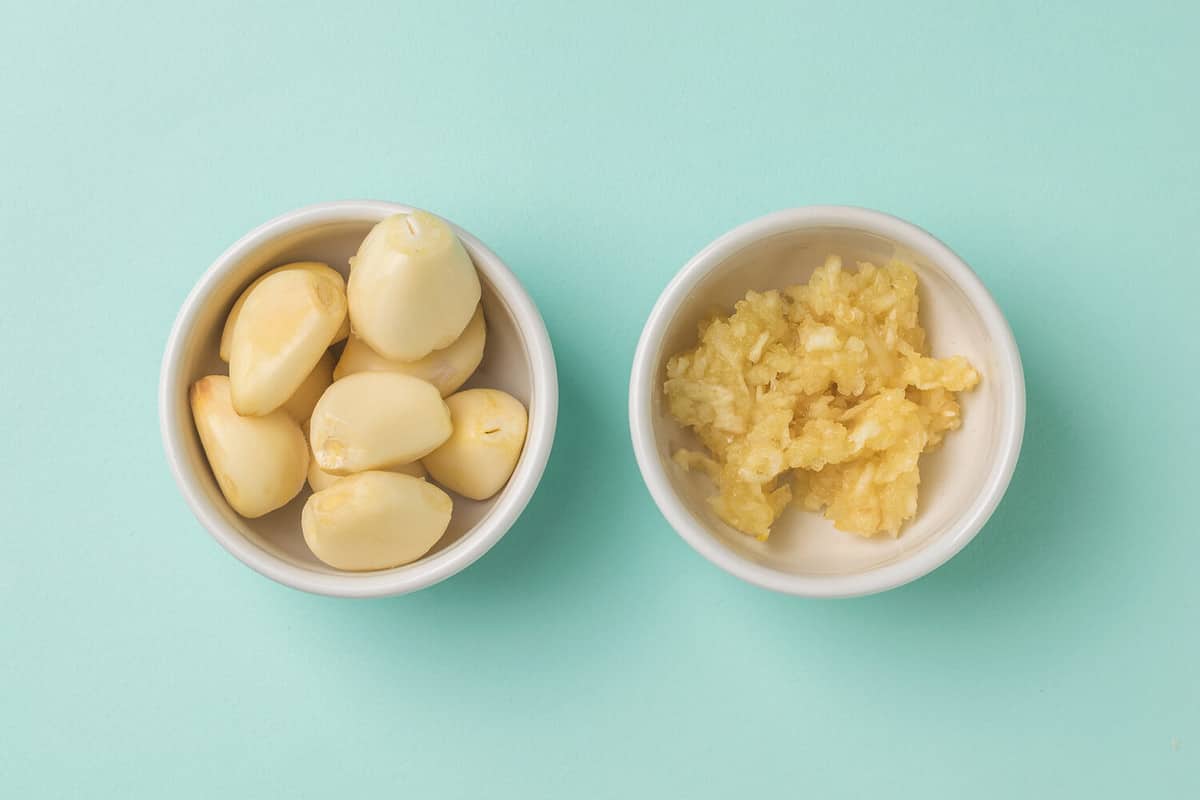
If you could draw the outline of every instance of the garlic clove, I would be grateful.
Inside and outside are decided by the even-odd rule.
[[[448,223],[424,210],[388,217],[373,227],[354,256],[347,291],[353,332],[379,354],[391,360],[414,361],[450,345],[462,334],[480,301],[481,288],[477,272],[467,252]]]
[[[445,492],[421,479],[389,472],[368,471],[339,479],[335,484],[310,496],[302,511],[301,526],[306,543],[317,558],[334,568],[359,571],[385,569],[413,562],[426,554],[443,535],[450,522],[453,502]]]
[[[271,412],[289,400],[318,364],[346,316],[346,299],[340,283],[324,275],[304,270],[285,270],[265,278],[248,296],[233,331],[230,355],[230,377],[234,408],[242,415],[261,415]]]
[[[219,347],[219,357],[227,363],[229,362],[233,330],[242,308],[251,291],[259,285],[265,278],[284,270],[303,270],[323,275],[340,282],[344,289],[345,281],[341,274],[323,262],[293,262],[275,268],[258,277],[237,299],[227,317],[222,332]],[[331,341],[335,343],[347,338],[351,330],[348,315]]]
[[[471,389],[446,397],[446,404],[450,410],[453,432],[448,440],[421,460],[432,478],[440,484],[466,497],[477,500],[489,498],[501,490],[512,475],[524,446],[528,422],[527,412],[521,402],[507,393],[492,389]]]
[[[303,488],[309,457],[308,448],[299,425],[282,410],[262,416],[248,417],[237,414],[232,405],[230,383],[226,376],[212,375],[201,379],[192,385],[189,396],[192,413],[204,451],[222,493],[237,513],[248,518],[257,518],[288,503]]]
[[[450,412],[433,384],[410,376],[383,372],[364,372],[348,376],[332,384],[318,402],[311,418],[309,436],[313,454],[322,471],[342,475],[409,463],[422,457],[443,443],[451,434]]]

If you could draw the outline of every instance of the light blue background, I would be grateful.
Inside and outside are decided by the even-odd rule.
[[[1196,522],[1200,172],[1200,14],[1195,3],[959,3],[600,3],[574,9],[559,3],[8,3],[0,16],[0,342],[0,545],[0,794],[9,797],[635,797],[1200,797],[1200,542]],[[359,603],[308,596],[265,581],[219,549],[188,513],[163,463],[154,406],[159,357],[178,305],[208,263],[248,228],[300,204],[364,196],[431,207],[472,230],[511,263],[542,309],[558,353],[562,398],[558,441],[544,484],[520,522],[490,554],[457,578],[415,596]],[[729,578],[692,552],[659,517],[637,473],[626,433],[626,378],[637,334],[658,292],[690,255],[727,228],[773,209],[812,203],[854,203],[886,210],[929,228],[976,267],[1012,321],[1028,370],[1029,420],[1024,454],[1006,501],[975,543],[932,577],[878,597],[822,603],[774,595]]]

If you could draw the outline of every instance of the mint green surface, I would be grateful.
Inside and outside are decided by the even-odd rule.
[[[1200,535],[1196,522],[1200,177],[1200,15],[1195,4],[996,3],[592,4],[579,12],[559,3],[189,3],[170,8],[131,3],[11,4],[0,15],[0,342],[0,796],[109,798],[1200,797]],[[221,550],[192,518],[167,474],[154,401],[161,350],[177,309],[200,272],[236,237],[275,214],[316,201],[365,196],[422,205],[460,222],[506,258],[541,307],[557,351],[561,385],[560,435],[543,485],[517,526],[481,561],[450,581],[411,597],[359,602],[308,596],[262,579]],[[974,544],[932,576],[888,594],[847,602],[775,596],[729,577],[693,553],[660,517],[638,475],[627,436],[625,384],[638,332],[662,286],[695,251],[730,227],[774,209],[813,203],[855,203],[895,213],[939,235],[978,270],[1011,320],[1025,360],[1030,414],[1024,452],[1008,497]]]

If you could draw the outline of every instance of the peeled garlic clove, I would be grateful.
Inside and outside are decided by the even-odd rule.
[[[308,467],[308,483],[314,492],[326,489],[345,476],[341,476],[325,472],[321,469],[315,458],[311,458]],[[429,475],[419,460],[408,464],[391,467],[384,471],[393,472],[423,479]]]
[[[272,269],[255,280],[239,297],[230,311],[223,329],[219,346],[219,356],[224,362],[229,363],[232,344],[232,335],[234,327],[247,297],[266,278],[281,271],[292,270],[302,270],[326,276],[340,283],[344,289],[345,281],[341,274],[324,263],[318,262],[294,262]],[[348,337],[350,330],[350,325],[348,315],[332,340],[334,344]]]
[[[380,355],[393,360],[414,361],[450,345],[463,333],[480,300],[481,288],[475,268],[459,239],[445,221],[423,210],[393,216],[378,223],[365,238],[353,260],[347,292],[353,331]]]
[[[309,436],[313,454],[322,470],[341,475],[409,463],[422,457],[444,442],[451,434],[450,412],[434,385],[410,376],[380,372],[364,372],[349,376],[333,383],[318,402],[311,419]]]
[[[301,525],[306,543],[317,558],[334,568],[355,571],[383,569],[413,562],[428,552],[444,533],[451,519],[453,501],[445,492],[421,479],[389,472],[369,471],[338,479],[331,487],[313,494],[306,503],[302,512]]]
[[[334,371],[335,381],[350,374],[368,371],[398,372],[425,380],[435,385],[443,397],[450,395],[465,383],[478,367],[483,357],[486,337],[486,328],[481,306],[479,306],[462,334],[448,347],[434,351],[417,361],[407,362],[387,359],[375,352],[362,340],[356,336],[351,336]]]
[[[333,381],[333,371],[334,363],[332,354],[327,351],[321,357],[317,364],[294,393],[283,406],[284,410],[298,422],[305,423],[309,420],[316,404],[324,392]]]
[[[285,270],[265,278],[248,296],[233,331],[230,355],[230,377],[234,408],[242,415],[263,415],[286,403],[315,368],[346,316],[346,299],[340,283],[327,276],[307,270]]]
[[[282,410],[263,416],[247,417],[238,415],[232,405],[229,378],[214,375],[200,379],[190,389],[190,402],[193,416],[204,450],[222,493],[237,513],[248,518],[259,517],[288,503],[303,487],[309,459],[308,448],[299,425]]]
[[[523,448],[527,430],[527,412],[521,402],[505,392],[491,389],[472,389],[449,396],[445,401],[450,410],[453,432],[446,442],[423,459],[423,463],[435,481],[468,498],[482,500],[492,496],[503,488],[514,470]]]

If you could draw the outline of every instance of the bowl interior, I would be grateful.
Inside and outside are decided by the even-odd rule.
[[[384,213],[374,217],[337,222],[325,222],[292,229],[268,240],[245,255],[205,286],[193,323],[181,335],[177,384],[170,388],[170,401],[176,404],[174,435],[181,444],[183,470],[198,482],[207,501],[217,510],[227,525],[268,554],[303,570],[348,578],[385,575],[411,569],[456,546],[477,526],[513,487],[512,483],[498,495],[485,501],[473,501],[450,492],[455,508],[449,529],[431,552],[415,563],[390,570],[367,573],[344,572],[327,566],[312,556],[302,537],[299,514],[310,492],[308,486],[286,506],[260,518],[247,520],[235,513],[222,496],[206,460],[188,408],[187,391],[192,382],[208,374],[228,374],[227,366],[218,356],[219,333],[236,298],[258,275],[273,267],[293,261],[322,261],[348,275],[348,261],[372,226]],[[462,240],[479,269],[487,336],[482,365],[463,388],[482,387],[502,389],[522,401],[530,411],[531,425],[537,411],[532,369],[527,345],[514,314],[482,267],[478,246],[466,235]]]
[[[656,452],[673,490],[694,518],[720,544],[738,556],[774,570],[800,576],[831,576],[863,573],[903,559],[944,534],[981,491],[996,461],[1004,409],[1002,385],[1005,379],[998,350],[980,314],[958,284],[928,256],[873,233],[845,227],[817,227],[778,233],[747,245],[713,267],[674,312],[653,362],[657,384],[651,389],[651,424]],[[715,488],[700,472],[685,472],[670,460],[678,447],[699,447],[696,439],[669,415],[661,388],[667,360],[675,353],[696,346],[698,323],[714,309],[727,314],[748,289],[763,290],[806,282],[815,268],[831,253],[840,255],[848,269],[858,260],[881,264],[893,258],[905,259],[919,273],[921,318],[934,356],[965,355],[983,375],[976,390],[962,394],[963,427],[949,434],[940,450],[922,457],[918,513],[895,540],[885,536],[868,539],[838,531],[823,516],[792,505],[774,525],[768,541],[762,543],[729,527],[714,514],[707,501]]]

